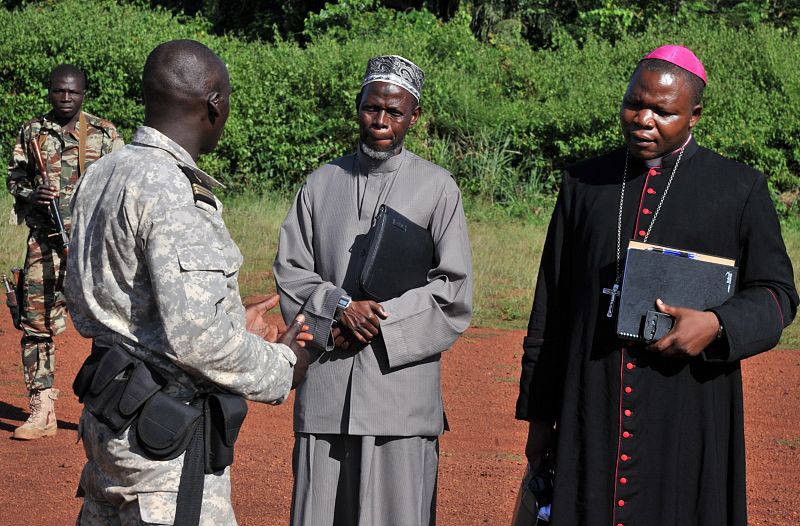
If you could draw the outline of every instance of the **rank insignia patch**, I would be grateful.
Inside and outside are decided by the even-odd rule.
[[[192,188],[195,202],[201,201],[217,209],[216,201],[212,192],[203,186],[198,183],[192,183]]]
[[[180,168],[190,181],[193,193],[195,203],[202,202],[207,204],[217,210],[217,204],[213,193],[205,186],[199,181],[201,181],[191,168],[182,165]]]

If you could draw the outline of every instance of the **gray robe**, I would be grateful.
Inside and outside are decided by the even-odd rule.
[[[449,172],[405,150],[384,162],[374,162],[360,152],[337,159],[313,172],[298,193],[282,227],[274,271],[284,319],[288,321],[303,307],[315,338],[311,348],[320,354],[310,367],[305,381],[298,387],[294,409],[295,432],[385,436],[438,436],[444,429],[443,408],[440,383],[441,353],[449,348],[468,326],[472,311],[472,284],[471,253],[460,193]],[[365,299],[357,284],[366,247],[365,237],[381,204],[385,203],[430,231],[435,245],[435,265],[428,274],[429,284],[382,303],[389,317],[381,322],[381,333],[361,351],[334,349],[330,332],[337,301],[346,292],[355,299]]]

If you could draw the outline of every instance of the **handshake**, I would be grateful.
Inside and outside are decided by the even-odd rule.
[[[303,314],[298,314],[290,325],[282,332],[277,326],[266,321],[264,315],[279,304],[279,295],[274,295],[264,300],[246,306],[246,330],[272,343],[280,343],[286,345],[295,353],[297,359],[294,369],[292,388],[296,387],[304,377],[312,357],[305,347],[305,343],[314,339],[304,322],[305,318]],[[332,331],[335,347],[345,350],[369,344],[374,337],[380,333],[380,321],[386,319],[389,315],[379,303],[372,301],[352,301],[346,309],[342,311]]]
[[[305,342],[313,340],[313,335],[308,332],[309,327],[303,323],[305,319],[304,314],[298,314],[290,325],[282,332],[277,326],[266,321],[264,315],[279,303],[279,295],[273,295],[265,300],[245,306],[245,326],[247,331],[258,336],[271,343],[280,343],[286,345],[294,352],[296,359],[293,375],[292,388],[296,388],[304,377],[311,360],[310,354],[305,347]]]

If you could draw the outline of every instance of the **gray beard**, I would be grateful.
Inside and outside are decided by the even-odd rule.
[[[385,161],[389,159],[400,152],[401,146],[385,151],[381,151],[375,150],[366,145],[365,143],[361,142],[360,145],[361,151],[368,157],[374,160],[379,161]]]

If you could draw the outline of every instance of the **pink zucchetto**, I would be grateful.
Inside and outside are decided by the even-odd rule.
[[[674,45],[665,45],[653,50],[641,60],[652,59],[657,59],[669,62],[696,75],[707,85],[707,76],[703,64],[692,51],[685,47]]]

